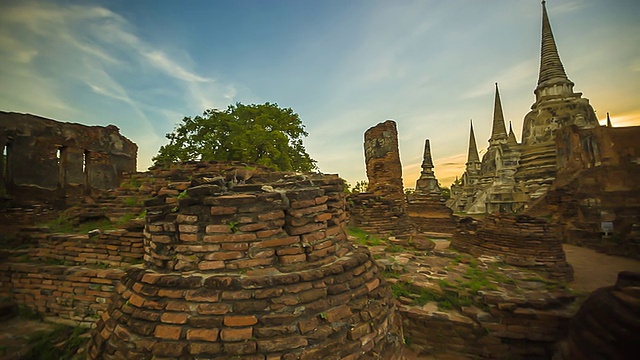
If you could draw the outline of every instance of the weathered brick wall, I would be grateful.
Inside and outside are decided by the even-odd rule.
[[[640,352],[640,343],[637,338],[640,333],[640,314],[639,310],[640,296],[640,273],[627,271],[618,273],[618,278],[614,286],[605,287],[595,290],[583,303],[577,313],[571,320],[568,336],[558,346],[553,358],[561,360],[582,359],[632,359],[637,357]]]
[[[153,358],[200,358],[225,359],[236,357],[251,359],[360,359],[378,355],[386,359],[399,359],[402,339],[391,293],[369,251],[364,248],[353,248],[347,241],[344,231],[346,216],[342,181],[336,176],[299,176],[286,178],[280,173],[280,181],[237,185],[230,189],[211,183],[189,188],[175,207],[162,197],[148,202],[148,222],[145,232],[145,267],[129,270],[119,286],[110,306],[98,323],[88,349],[90,359]]]
[[[127,267],[132,264],[141,262],[143,255],[143,234],[139,232],[130,232],[126,230],[115,230],[90,238],[86,235],[56,234],[39,234],[32,237],[38,240],[38,245],[30,249],[29,254],[30,261],[59,262],[74,265],[93,265],[117,267]]]
[[[573,269],[566,261],[565,253],[562,248],[562,243],[553,226],[544,219],[531,217],[524,215],[509,215],[503,216],[489,215],[480,222],[476,222],[468,218],[460,222],[452,238],[451,247],[457,250],[476,256],[499,256],[505,263],[539,270],[544,272],[551,278],[573,280]]]
[[[116,188],[122,178],[122,173],[136,171],[137,145],[119,133],[119,129],[112,125],[102,127],[60,122],[28,114],[13,113],[0,111],[0,149],[7,155],[0,163],[0,188],[10,195],[13,203],[21,204],[33,201],[50,202],[62,205],[79,202],[85,194],[95,191]]]
[[[418,193],[409,196],[406,212],[418,231],[423,232],[432,232],[451,233],[455,230],[457,223],[452,210],[446,206],[444,202],[440,202],[438,198],[431,196]]]
[[[7,252],[0,267],[0,296],[10,298],[18,304],[29,307],[43,316],[88,326],[97,320],[99,316],[107,307],[107,301],[113,294],[118,281],[124,273],[123,269],[143,260],[143,237],[141,233],[134,233],[119,229],[90,239],[85,235],[37,234],[30,235],[36,243],[28,249]]]
[[[555,343],[564,338],[568,334],[569,322],[575,310],[568,309],[565,305],[573,301],[573,295],[558,293],[551,297],[542,293],[524,294],[520,296],[505,297],[500,293],[492,294],[488,292],[482,295],[482,302],[487,307],[486,311],[473,307],[463,307],[460,313],[429,311],[414,307],[400,306],[399,311],[403,319],[403,327],[405,335],[412,343],[411,347],[422,352],[434,354],[451,352],[464,355],[472,359],[490,358],[495,359],[550,359],[553,355]]]
[[[351,194],[348,198],[348,208],[350,224],[368,232],[376,234],[393,235],[407,235],[415,232],[415,226],[406,213],[404,208],[399,205],[395,200],[388,199],[384,196],[367,193],[362,193],[358,194]]]
[[[1,263],[0,268],[0,296],[10,298],[18,304],[29,308],[38,312],[41,316],[50,317],[58,321],[68,320],[71,324],[89,326],[94,323],[107,308],[107,303],[113,294],[116,286],[125,271],[117,268],[107,269],[93,269],[77,266],[47,265],[32,263]]]

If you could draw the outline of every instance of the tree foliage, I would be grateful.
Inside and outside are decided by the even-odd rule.
[[[366,180],[362,180],[357,182],[356,183],[350,190],[350,192],[354,194],[363,193],[367,191],[368,186],[368,182]]]
[[[307,153],[303,145],[302,138],[308,135],[298,115],[290,108],[282,108],[268,102],[264,104],[245,105],[240,103],[229,105],[225,111],[214,109],[206,110],[202,116],[185,117],[172,133],[166,135],[170,142],[160,148],[158,155],[153,158],[156,164],[166,162],[199,160],[236,161],[255,163],[282,171],[310,171],[316,169],[316,162]]]

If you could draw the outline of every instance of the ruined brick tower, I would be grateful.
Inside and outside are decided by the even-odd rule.
[[[348,242],[344,230],[346,218],[343,181],[334,175],[289,176],[291,174],[275,173],[229,189],[220,182],[188,187],[177,208],[166,204],[161,197],[147,202],[144,264],[129,270],[118,287],[111,304],[98,323],[88,347],[88,359],[231,359],[368,359],[372,358],[399,359],[402,345],[402,335],[391,292],[367,247],[356,248]]]
[[[403,235],[414,232],[414,227],[406,212],[407,204],[404,193],[402,177],[402,168],[399,155],[398,134],[396,123],[392,120],[388,120],[368,129],[364,135],[364,147],[366,170],[369,183],[366,193],[352,195],[349,199],[350,205],[349,211],[351,223],[369,232],[390,235]]]

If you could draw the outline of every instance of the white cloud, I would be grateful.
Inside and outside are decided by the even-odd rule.
[[[151,142],[156,152],[159,140],[183,116],[175,116],[186,108],[200,111],[207,108],[227,104],[237,96],[237,89],[231,84],[223,84],[206,75],[199,74],[191,68],[193,63],[182,49],[173,49],[180,57],[173,57],[165,50],[140,38],[136,33],[135,26],[118,14],[104,7],[89,4],[69,5],[29,1],[0,5],[0,61],[3,65],[0,74],[3,85],[0,89],[0,105],[4,110],[29,112],[66,121],[92,122],[101,124],[116,123],[135,142],[137,135],[143,136],[142,143]],[[120,107],[107,114],[103,106],[101,116],[85,101],[91,93],[96,95],[90,101],[103,103],[114,100],[124,103],[131,113],[119,118],[115,113],[123,113]],[[162,97],[172,101],[164,102],[143,95],[155,86],[168,87],[167,80],[173,84],[174,91]],[[158,112],[171,114],[172,120],[154,125]],[[149,151],[141,149],[140,154],[147,156]],[[82,97],[86,103],[79,102]]]
[[[164,53],[158,50],[150,50],[148,51],[144,50],[141,52],[146,58],[150,64],[163,71],[168,75],[180,80],[187,82],[211,82],[212,80],[198,75],[192,72],[185,70],[183,66],[171,59]]]

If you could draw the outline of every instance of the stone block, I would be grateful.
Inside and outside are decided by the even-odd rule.
[[[223,324],[226,326],[235,327],[241,327],[250,326],[256,324],[258,320],[255,316],[251,315],[228,315],[230,316],[225,316]]]
[[[228,342],[234,342],[248,340],[252,339],[253,333],[253,327],[247,327],[245,328],[223,328],[220,333],[220,337],[223,341]]]
[[[178,326],[170,325],[157,325],[154,332],[154,336],[161,339],[171,339],[176,340],[180,338],[182,327]]]
[[[308,340],[301,336],[286,336],[288,337],[265,340],[258,340],[258,350],[261,352],[275,352],[289,350],[304,347],[308,345]]]
[[[218,340],[218,336],[220,331],[219,329],[188,329],[186,333],[186,339],[190,341],[197,341],[199,340],[211,342],[215,342]]]

